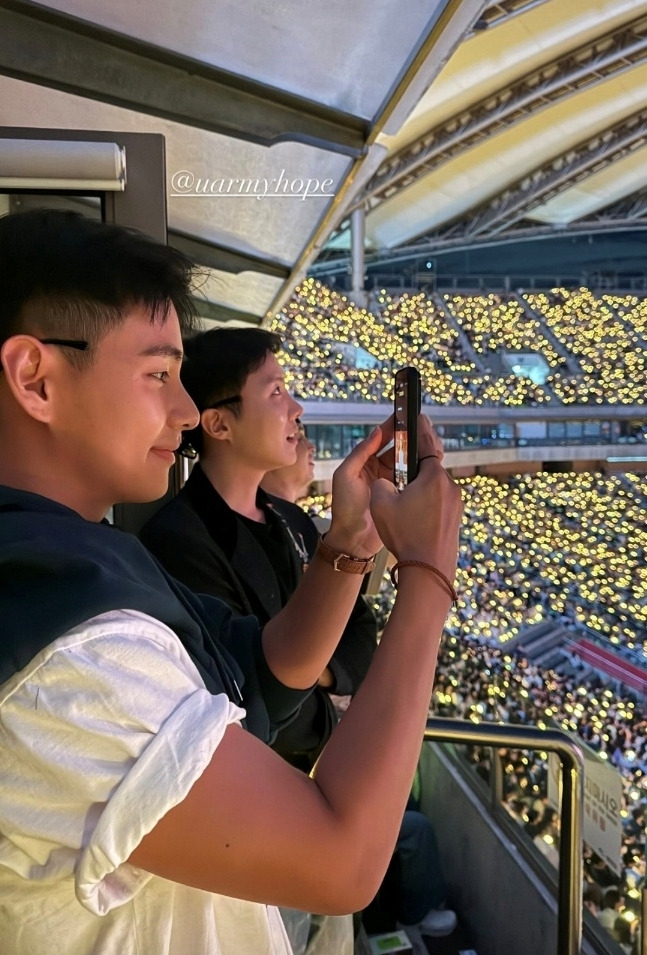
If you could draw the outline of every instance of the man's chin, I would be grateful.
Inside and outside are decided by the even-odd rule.
[[[280,463],[275,464],[276,468],[288,467],[294,465],[297,460],[297,451],[296,447],[293,449],[289,449],[288,453]]]
[[[128,504],[137,505],[151,504],[157,502],[165,496],[169,488],[168,480],[165,484],[150,485],[147,487],[143,487],[137,490],[132,490],[123,502]]]

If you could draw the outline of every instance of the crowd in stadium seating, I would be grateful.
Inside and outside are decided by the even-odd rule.
[[[504,481],[482,475],[459,480],[466,504],[461,540],[457,581],[460,598],[449,619],[449,623],[485,640],[495,640],[503,644],[526,627],[555,616],[568,627],[589,628],[619,647],[625,647],[645,662],[647,654],[647,485],[640,475],[542,473],[512,476]],[[389,611],[389,592],[382,593],[377,611]],[[305,503],[316,511],[314,498]]]
[[[618,475],[543,473],[517,476],[505,481],[483,476],[462,480],[466,501],[466,514],[461,550],[459,580],[467,594],[457,608],[458,616],[471,627],[472,632],[504,639],[506,634],[514,636],[520,627],[557,613],[568,623],[586,626],[628,649],[646,653],[647,629],[647,516],[644,481]]]
[[[271,328],[284,338],[285,352],[282,358],[291,390],[298,398],[340,400],[390,401],[392,397],[391,372],[396,367],[416,363],[423,377],[426,400],[433,401],[460,394],[459,386],[449,374],[436,367],[435,362],[440,356],[446,365],[456,354],[456,331],[450,336],[447,326],[436,321],[434,309],[427,311],[427,321],[423,319],[424,307],[404,332],[401,320],[393,330],[391,323],[384,323],[372,312],[357,307],[345,297],[312,280],[306,280],[296,291],[292,299],[275,318]],[[358,347],[373,357],[374,367],[358,367],[344,355],[343,347],[346,343]],[[465,367],[468,372],[475,370],[469,362]]]
[[[515,352],[540,352],[550,367],[556,369],[566,365],[566,355],[560,355],[554,346],[545,336],[539,320],[530,311],[525,309],[520,300],[498,294],[491,293],[487,295],[445,295],[444,300],[451,313],[467,336],[476,352],[487,357],[488,352],[506,351]]]
[[[564,474],[541,473],[500,479],[481,476],[460,480],[466,502],[457,583],[460,599],[447,624],[447,638],[441,651],[432,712],[467,719],[560,726],[576,733],[618,768],[623,778],[623,872],[617,876],[605,865],[594,860],[587,867],[587,903],[597,914],[605,911],[602,894],[594,888],[601,880],[620,887],[620,900],[612,910],[629,926],[645,876],[644,848],[645,836],[644,813],[647,802],[647,708],[635,696],[606,688],[599,677],[579,675],[577,658],[571,655],[570,676],[534,667],[520,651],[507,649],[505,642],[529,625],[550,617],[570,628],[575,638],[585,625],[618,644],[644,653],[647,634],[647,515],[644,478],[638,475]],[[555,861],[559,836],[557,818],[546,800],[547,764],[545,754],[507,752],[504,763],[507,807],[546,856]],[[382,625],[394,598],[388,575],[372,604]],[[470,757],[481,776],[490,774],[490,749],[472,749]],[[313,513],[325,513],[327,499],[311,497],[302,502]],[[600,921],[614,930],[608,911]]]
[[[592,632],[627,652],[644,667],[647,655],[647,570],[644,563],[647,544],[647,512],[645,508],[645,486],[638,475],[623,476],[542,474],[517,476],[504,481],[483,477],[460,480],[466,501],[457,578],[459,600],[448,621],[450,631],[502,646],[528,627],[547,619],[554,619],[572,633],[573,639]],[[390,609],[392,594],[387,582],[375,601],[375,611],[384,618]]]
[[[634,296],[596,296],[586,288],[573,293],[561,289],[546,293],[429,296],[423,293],[391,296],[383,292],[372,296],[369,309],[356,307],[349,298],[309,278],[298,287],[289,303],[274,318],[272,328],[286,340],[284,363],[293,392],[302,399],[390,401],[393,368],[413,363],[421,373],[425,398],[430,404],[536,406],[547,403],[612,404],[647,403],[647,304]],[[496,354],[534,353],[543,359],[549,372],[543,386],[496,363]],[[372,357],[371,367],[358,367],[346,345],[358,348]]]
[[[566,676],[531,665],[521,652],[506,653],[504,649],[451,630],[441,650],[437,678],[431,712],[441,716],[541,726],[556,725],[578,734],[588,745],[606,757],[621,773],[623,790],[621,870],[617,874],[588,848],[585,857],[585,897],[596,915],[603,911],[604,890],[613,885],[619,889],[616,917],[621,915],[626,923],[637,922],[641,889],[645,883],[645,809],[647,805],[647,712],[630,694],[620,696],[604,686],[599,677]],[[512,750],[497,753],[502,762],[505,806],[548,860],[557,866],[559,841],[559,817],[548,801],[548,765],[546,753]],[[472,746],[467,754],[480,776],[490,780],[492,750]],[[623,925],[608,924],[603,917],[602,921],[618,939]]]
[[[523,299],[534,311],[542,316],[555,338],[566,347],[579,363],[583,374],[579,378],[566,377],[563,381],[559,375],[551,375],[548,384],[563,403],[601,403],[605,400],[622,404],[644,404],[647,400],[647,361],[644,336],[647,325],[644,303],[634,297],[604,296],[598,298],[590,290],[583,288],[573,292],[564,289],[554,290],[548,294],[524,294]]]

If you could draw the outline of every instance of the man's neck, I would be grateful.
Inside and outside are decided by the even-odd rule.
[[[294,503],[298,497],[298,490],[292,482],[283,480],[279,477],[275,476],[273,472],[269,472],[264,477],[261,483],[261,487],[268,493],[280,498]]]
[[[201,459],[200,464],[205,475],[218,493],[232,510],[241,515],[260,522],[265,523],[265,515],[262,509],[257,506],[256,500],[261,479],[263,474],[256,469],[246,468],[238,462],[231,462],[213,457]]]
[[[91,497],[81,482],[74,480],[74,475],[69,471],[51,466],[44,468],[41,461],[40,467],[31,464],[27,456],[21,457],[18,453],[8,458],[6,467],[0,467],[0,485],[38,495],[77,512],[81,516],[89,521],[98,522],[104,518],[110,506],[101,504]]]

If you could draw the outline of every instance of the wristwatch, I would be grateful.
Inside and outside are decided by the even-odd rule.
[[[353,574],[365,574],[372,571],[375,567],[375,555],[368,558],[360,558],[340,552],[334,550],[327,545],[324,540],[325,534],[319,539],[317,552],[323,560],[332,565],[335,571]]]

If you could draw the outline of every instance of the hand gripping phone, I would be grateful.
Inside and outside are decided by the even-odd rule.
[[[417,426],[421,405],[421,387],[419,372],[414,367],[405,367],[396,372],[394,380],[394,484],[399,491],[418,474]]]

